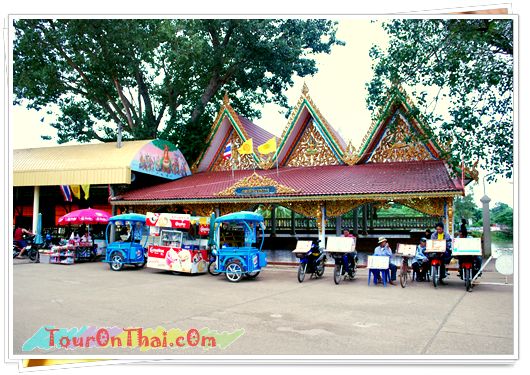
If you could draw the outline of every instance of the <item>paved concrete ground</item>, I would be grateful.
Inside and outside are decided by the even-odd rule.
[[[300,355],[468,355],[514,355],[513,287],[505,284],[505,277],[495,272],[485,272],[480,284],[470,293],[466,292],[462,281],[452,272],[447,285],[434,289],[431,283],[413,283],[404,289],[399,286],[367,286],[367,270],[360,269],[355,280],[345,280],[338,286],[333,283],[331,268],[327,268],[323,278],[317,280],[307,278],[301,285],[296,278],[296,267],[269,266],[254,280],[244,280],[237,284],[229,283],[223,276],[197,275],[177,275],[157,270],[128,268],[120,272],[112,272],[105,263],[82,263],[69,266],[48,264],[44,255],[40,264],[31,264],[24,260],[15,260],[14,269],[14,354],[28,354],[21,351],[21,345],[43,325],[62,327],[99,326],[128,326],[178,328],[183,329],[208,327],[215,330],[231,332],[243,328],[246,332],[225,350],[212,349],[207,352],[197,348],[150,351],[145,354]],[[136,349],[94,349],[79,351],[41,351],[47,354],[144,354]]]

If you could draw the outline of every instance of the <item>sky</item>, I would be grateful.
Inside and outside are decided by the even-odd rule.
[[[334,46],[330,54],[324,54],[316,56],[319,71],[313,76],[293,78],[294,84],[286,93],[291,106],[295,105],[300,97],[304,81],[309,89],[309,94],[325,118],[341,135],[347,142],[351,140],[354,146],[359,149],[361,142],[371,123],[371,113],[367,110],[365,101],[366,95],[365,85],[372,78],[371,61],[368,52],[374,43],[385,49],[387,42],[387,36],[379,22],[373,22],[367,17],[353,19],[341,17],[338,25],[337,38],[346,42],[346,46]],[[22,107],[15,107],[12,112],[12,148],[50,147],[56,145],[56,141],[42,141],[41,135],[56,136],[56,131],[48,124],[54,119],[43,111],[28,110]],[[262,108],[262,118],[255,120],[255,123],[280,136],[287,122],[281,107],[271,104]],[[511,180],[499,179],[495,184],[486,183],[486,193],[492,199],[491,208],[498,202],[503,202],[513,207],[513,185]],[[482,179],[467,186],[467,195],[473,190],[477,205],[481,207],[480,199],[485,191]],[[484,172],[480,171],[482,177]]]

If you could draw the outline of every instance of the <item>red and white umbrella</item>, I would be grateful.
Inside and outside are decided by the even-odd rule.
[[[88,209],[84,209],[73,211],[63,216],[58,219],[58,225],[76,225],[85,224],[89,225],[98,224],[107,224],[111,215],[105,211],[89,208]]]

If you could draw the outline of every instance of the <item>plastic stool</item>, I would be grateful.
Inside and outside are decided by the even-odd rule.
[[[370,285],[370,280],[372,276],[373,278],[374,285],[377,285],[377,281],[380,275],[380,271],[382,274],[382,278],[383,284],[386,288],[386,285],[387,281],[390,281],[390,274],[389,269],[369,269],[368,274],[368,285]]]

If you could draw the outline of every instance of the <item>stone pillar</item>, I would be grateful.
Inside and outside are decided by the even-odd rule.
[[[491,254],[491,234],[490,217],[489,204],[491,200],[486,194],[480,200],[483,205],[483,246],[484,246],[483,250],[483,254],[484,258],[489,258]]]
[[[342,230],[342,216],[340,215],[336,217],[336,235],[337,237],[341,236]]]
[[[276,235],[276,209],[277,205],[273,204],[272,206],[271,204],[271,235]]]
[[[38,222],[39,207],[40,195],[40,187],[35,185],[34,190],[33,210],[32,225],[32,233],[36,233]]]
[[[353,224],[352,233],[356,235],[358,235],[358,208],[354,208],[356,209],[353,209]]]
[[[296,235],[295,224],[295,213],[292,209],[291,212],[291,235],[295,236]]]

